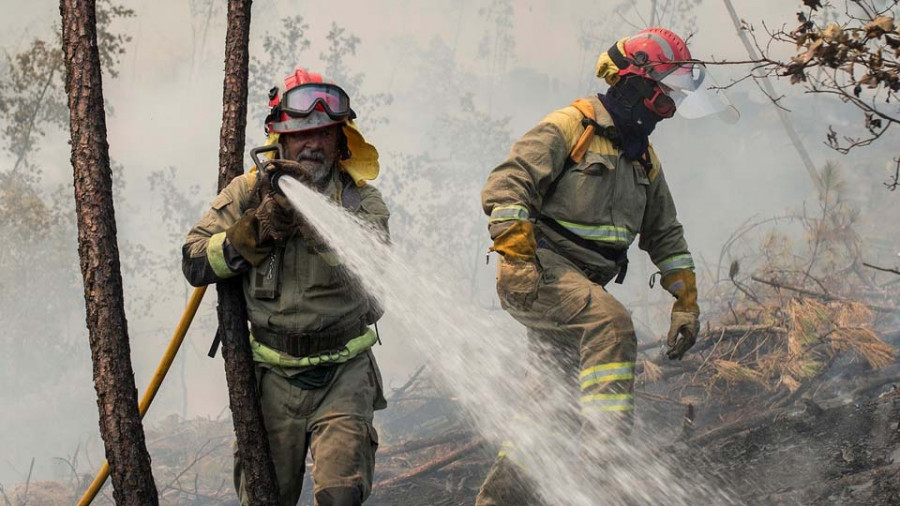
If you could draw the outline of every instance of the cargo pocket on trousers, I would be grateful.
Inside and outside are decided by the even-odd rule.
[[[373,353],[370,349],[366,352],[369,359],[370,365],[370,370],[368,371],[370,384],[375,390],[375,396],[373,402],[373,410],[379,410],[387,408],[387,402],[384,396],[382,377]]]
[[[591,283],[579,273],[563,267],[554,266],[543,269],[537,301],[545,311],[547,315],[555,324],[567,324],[587,307],[591,300],[590,289]]]
[[[379,439],[377,431],[372,423],[368,422],[366,424],[371,445],[374,453],[377,449],[379,445]]]

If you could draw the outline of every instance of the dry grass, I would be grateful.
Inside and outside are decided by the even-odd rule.
[[[654,383],[658,381],[662,378],[662,370],[661,366],[649,360],[642,360],[643,372],[638,376],[638,380],[644,383]]]
[[[725,360],[713,360],[712,364],[716,371],[713,377],[713,382],[721,380],[727,383],[736,383],[747,382],[754,383],[767,388],[768,386],[766,379],[762,373],[750,367],[742,365],[736,362]]]
[[[758,330],[731,334],[722,340],[723,333],[711,332],[700,345],[702,350],[700,370],[680,377],[679,393],[701,393],[706,403],[727,406],[728,402],[739,399],[747,405],[776,403],[801,389],[805,395],[820,395],[834,384],[827,381],[838,363],[846,377],[849,371],[860,373],[889,368],[896,364],[895,349],[880,336],[897,325],[897,314],[886,314],[882,308],[899,306],[900,286],[895,276],[862,268],[862,240],[856,229],[861,215],[844,198],[844,185],[836,166],[828,166],[823,177],[827,187],[818,203],[776,218],[769,218],[743,224],[723,247],[718,270],[700,271],[712,287],[703,286],[701,293],[705,295],[704,311],[714,327],[754,328]],[[890,239],[895,249],[900,249],[900,240]]]

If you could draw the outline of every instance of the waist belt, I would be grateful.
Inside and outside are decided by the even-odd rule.
[[[628,265],[627,249],[617,249],[602,245],[598,242],[585,239],[564,227],[552,218],[542,214],[538,219],[542,224],[546,225],[554,231],[568,240],[579,246],[599,254],[608,260],[614,263],[618,268],[618,273],[615,279],[615,284],[622,284],[626,276]],[[586,266],[581,262],[573,262],[585,269],[590,270],[588,266]]]
[[[274,332],[258,326],[251,326],[251,333],[256,340],[268,347],[295,357],[306,357],[318,355],[343,349],[348,342],[366,332],[366,326],[363,321],[357,320],[351,325],[333,330],[303,333],[291,332]]]

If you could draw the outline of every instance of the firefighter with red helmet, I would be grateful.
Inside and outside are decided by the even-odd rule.
[[[577,100],[570,106],[551,113],[512,146],[509,157],[491,172],[481,194],[495,251],[500,255],[496,286],[502,307],[526,327],[530,345],[549,362],[559,381],[571,381],[578,414],[575,424],[582,448],[604,446],[604,442],[621,439],[630,432],[634,402],[634,378],[637,342],[631,317],[627,309],[603,288],[612,280],[622,283],[628,264],[626,251],[635,238],[661,272],[661,284],[675,298],[668,335],[668,358],[680,360],[695,342],[700,325],[694,265],[660,162],[648,138],[660,121],[673,116],[676,110],[688,117],[732,113],[723,100],[704,92],[705,67],[693,60],[685,42],[670,30],[651,28],[619,41],[600,56],[595,71],[611,86],[606,93]],[[540,502],[517,456],[528,450],[509,440],[505,444],[479,493],[476,505],[522,505]],[[540,386],[534,400],[540,402]]]
[[[385,408],[380,373],[371,349],[378,337],[370,327],[382,315],[379,307],[280,192],[272,177],[275,173],[291,176],[331,198],[387,236],[389,212],[379,192],[368,182],[378,175],[378,153],[358,132],[347,93],[335,84],[325,82],[320,75],[299,69],[285,79],[285,91],[279,95],[276,87],[270,94],[271,112],[266,120],[267,146],[278,146],[284,157],[262,162],[248,173],[236,178],[211,202],[211,207],[189,233],[183,248],[183,272],[191,284],[197,287],[241,275],[251,331],[250,342],[256,370],[260,401],[283,504],[295,506],[301,494],[307,451],[313,455],[312,475],[316,505],[359,506],[371,492],[377,436],[373,423],[373,410]],[[242,504],[248,505],[241,462],[236,455],[234,480]]]

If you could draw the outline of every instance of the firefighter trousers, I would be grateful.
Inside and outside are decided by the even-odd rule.
[[[527,312],[507,307],[508,312],[528,329],[529,346],[537,349],[540,356],[552,361],[551,368],[558,376],[555,381],[569,381],[572,385],[572,403],[576,405],[579,429],[573,436],[579,438],[579,447],[590,450],[584,458],[597,458],[597,450],[626,439],[632,426],[634,403],[634,373],[637,350],[637,342],[631,317],[627,309],[600,285],[591,281],[574,265],[555,254],[541,255],[542,272],[534,305]],[[528,448],[518,448],[511,440],[498,456],[478,494],[476,506],[538,505],[543,504],[534,486],[512,456]],[[539,385],[534,401],[540,402]],[[534,378],[538,385],[542,378]]]
[[[372,422],[374,407],[382,408],[384,404],[380,375],[370,350],[338,366],[334,376],[328,384],[320,388],[306,389],[296,381],[262,365],[257,365],[259,392],[263,416],[283,506],[295,506],[300,498],[306,467],[307,452],[311,453],[315,503],[320,506],[354,506],[364,501],[371,491],[378,437]],[[249,505],[240,459],[235,451],[234,480],[242,506]]]

